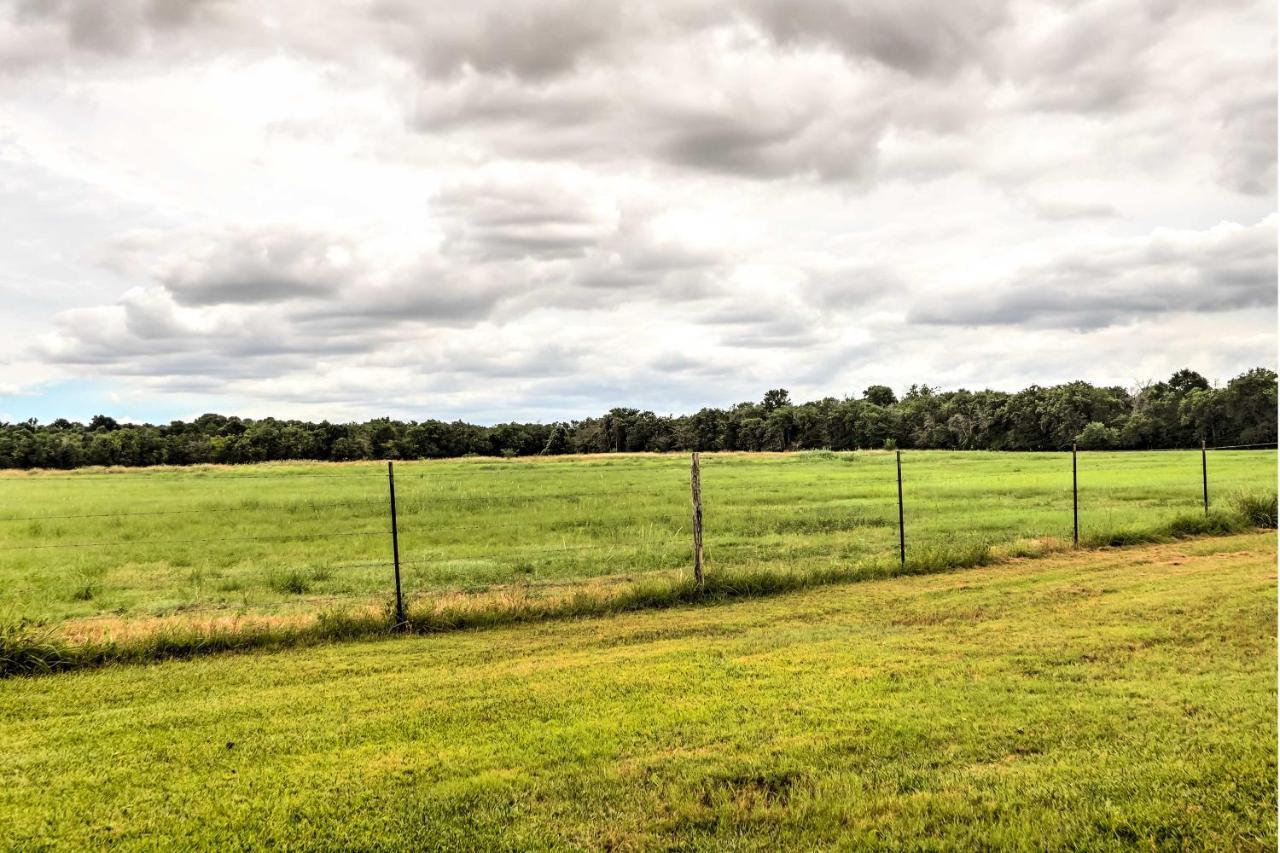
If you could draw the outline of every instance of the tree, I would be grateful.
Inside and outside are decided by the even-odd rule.
[[[1277,405],[1277,373],[1265,368],[1255,368],[1232,379],[1222,393],[1224,410],[1229,434],[1225,443],[1234,444],[1272,443],[1277,441],[1276,417]]]
[[[863,395],[863,399],[867,402],[880,407],[885,408],[895,405],[898,401],[892,389],[884,385],[871,385],[864,390]]]
[[[1104,449],[1114,447],[1117,439],[1116,431],[1100,422],[1095,421],[1087,424],[1075,437],[1075,443],[1082,449]]]
[[[1226,403],[1223,394],[1215,389],[1194,389],[1185,396],[1179,406],[1179,420],[1182,425],[1191,429],[1195,440],[1215,444],[1222,444],[1219,438],[1227,429]]]
[[[404,422],[385,418],[346,424],[206,415],[162,425],[124,424],[100,414],[84,425],[61,417],[44,426],[34,419],[0,424],[0,467],[57,467],[254,462],[278,459],[358,459],[458,457],[471,454],[518,456],[549,453],[624,451],[846,449],[892,446],[1006,450],[1061,449],[1074,441],[1086,447],[1187,447],[1204,440],[1215,445],[1265,444],[1277,441],[1277,377],[1273,370],[1256,367],[1216,389],[1194,370],[1179,370],[1166,381],[1144,383],[1132,390],[1074,382],[1047,388],[1032,386],[1015,394],[996,391],[943,391],[917,383],[899,401],[887,386],[869,386],[861,399],[823,399],[796,405],[785,389],[771,389],[760,402],[743,402],[726,409],[708,407],[688,416],[664,416],[629,408],[615,408],[600,417],[551,424],[511,423],[483,426],[457,421]]]
[[[89,424],[89,430],[93,432],[107,431],[113,432],[119,429],[119,424],[114,419],[104,415],[99,414],[92,417]]]
[[[569,452],[569,434],[568,425],[561,423],[554,423],[548,434],[547,439],[540,453],[544,455],[561,455]]]
[[[780,408],[792,405],[790,399],[789,392],[785,389],[773,389],[766,392],[761,403],[761,408],[767,413],[772,412]]]
[[[1185,368],[1174,372],[1167,384],[1171,391],[1180,398],[1194,389],[1205,390],[1210,388],[1209,382],[1198,372]]]
[[[790,407],[772,409],[764,421],[764,443],[762,449],[774,451],[784,451],[792,448],[792,440],[795,430],[795,421],[794,410]]]

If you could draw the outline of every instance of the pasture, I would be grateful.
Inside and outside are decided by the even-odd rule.
[[[1254,534],[1117,550],[1071,553],[950,573],[847,584],[750,601],[466,632],[106,669],[0,683],[0,848],[365,849],[799,849],[932,847],[958,849],[1274,849],[1276,828],[1275,533]]]
[[[255,466],[0,472],[0,619],[11,623],[121,626],[145,618],[296,614],[385,603],[393,591],[385,464],[271,464]],[[396,463],[396,481],[403,584],[410,601],[516,589],[533,596],[592,582],[598,586],[685,579],[691,566],[689,460],[686,455],[639,454],[505,460],[484,458]],[[880,575],[898,565],[897,503],[893,453],[703,454],[707,573],[859,571]],[[902,456],[908,561],[937,568],[969,561],[976,548],[1035,554],[1071,544],[1072,486],[1070,453],[911,452]],[[1082,453],[1079,458],[1082,544],[1138,542],[1180,516],[1202,513],[1199,452]],[[1213,506],[1226,508],[1234,494],[1275,492],[1276,451],[1213,451],[1208,458]]]

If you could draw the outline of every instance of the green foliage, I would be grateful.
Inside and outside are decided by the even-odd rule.
[[[892,389],[887,386],[881,385],[872,385],[865,389],[863,393],[863,399],[873,405],[886,408],[892,406],[898,402],[897,398]]]
[[[546,424],[507,423],[488,426],[433,420],[406,423],[383,418],[364,423],[338,424],[203,415],[191,422],[175,421],[167,425],[122,424],[102,415],[85,425],[61,419],[45,426],[32,421],[0,425],[0,468],[58,468],[252,463],[285,460],[341,461],[491,456],[507,458],[538,455],[689,450],[781,451],[803,449],[915,448],[919,449],[1062,450],[1076,440],[1093,448],[1157,449],[1190,447],[1202,440],[1217,446],[1277,441],[1276,373],[1256,367],[1215,390],[1195,371],[1179,370],[1166,382],[1149,383],[1135,392],[1077,381],[1047,388],[1034,386],[1014,394],[992,391],[939,391],[926,385],[913,385],[900,401],[887,386],[871,385],[860,398],[826,399],[795,405],[786,389],[771,389],[759,403],[744,402],[726,410],[706,408],[692,415],[662,416],[632,408],[614,408],[602,417]]]
[[[1082,450],[1097,450],[1113,448],[1117,443],[1117,434],[1115,430],[1098,421],[1093,421],[1088,424],[1075,436],[1074,441]]]

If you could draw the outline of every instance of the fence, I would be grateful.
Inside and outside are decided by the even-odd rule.
[[[798,572],[835,563],[923,559],[954,549],[1067,536],[1078,546],[1084,531],[1095,536],[1156,525],[1192,508],[1209,514],[1211,473],[1215,491],[1274,489],[1274,453],[1255,453],[1257,446],[1140,453],[1077,452],[1063,453],[998,454],[929,452],[836,454],[812,452],[782,456],[598,457],[583,461],[409,463],[294,471],[242,469],[0,476],[0,548],[1,606],[13,615],[40,620],[146,614],[205,607],[239,610],[312,608],[347,599],[391,599],[397,623],[404,623],[407,597],[434,591],[458,594],[509,584],[543,586],[624,581],[641,575],[691,572],[698,587],[718,568],[780,564]]]

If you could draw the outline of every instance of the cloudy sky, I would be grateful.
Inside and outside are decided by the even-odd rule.
[[[630,404],[666,413],[754,398],[780,385],[799,398],[855,394],[869,384],[1013,388],[1080,378],[1128,385],[1190,365],[1218,380],[1276,360],[1276,20],[1273,0],[1096,0],[1092,2],[841,0],[586,0],[316,3],[305,0],[0,0],[0,419],[113,416],[158,421],[210,412],[340,419],[375,416],[553,420]]]

